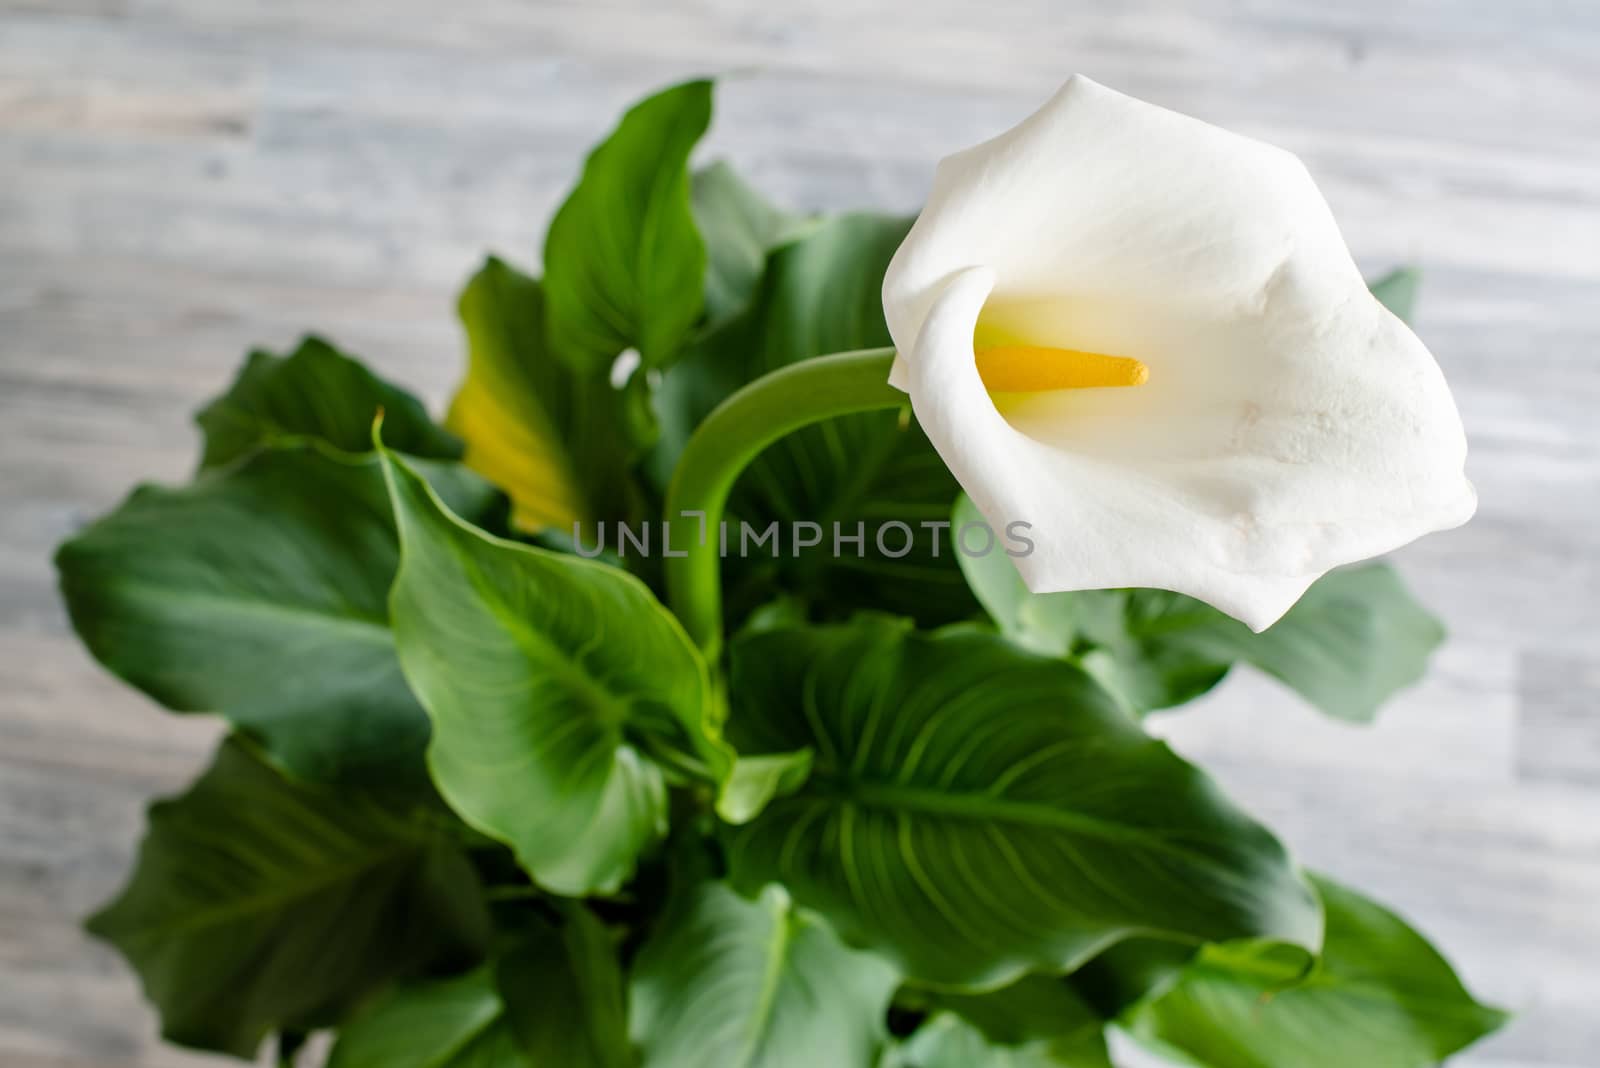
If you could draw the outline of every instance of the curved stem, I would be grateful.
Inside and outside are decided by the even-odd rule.
[[[666,517],[675,554],[664,561],[669,603],[695,643],[714,661],[719,651],[722,627],[719,534],[729,493],[741,472],[761,451],[784,436],[813,423],[842,415],[899,407],[908,402],[905,394],[887,384],[895,350],[884,348],[840,353],[806,360],[763,376],[732,395],[709,415],[690,438],[679,461],[667,496]]]

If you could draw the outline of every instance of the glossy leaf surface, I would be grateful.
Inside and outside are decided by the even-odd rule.
[[[743,753],[815,750],[814,771],[797,792],[774,801],[752,822],[727,832],[732,879],[743,888],[781,880],[799,903],[823,913],[849,942],[881,950],[911,978],[939,985],[997,985],[1031,970],[1069,970],[1118,938],[1137,932],[1164,932],[1194,941],[1267,935],[1314,946],[1321,932],[1318,905],[1274,838],[1228,803],[1204,775],[1143,734],[1092,679],[1071,665],[1025,653],[997,637],[969,631],[924,636],[896,622],[868,618],[845,626],[765,630],[739,640],[733,651],[731,742]]]

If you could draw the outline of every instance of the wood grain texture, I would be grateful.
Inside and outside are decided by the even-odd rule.
[[[129,866],[147,798],[176,790],[201,767],[216,725],[166,716],[101,674],[69,635],[47,559],[54,544],[145,479],[181,478],[196,455],[190,411],[223,385],[249,345],[285,346],[312,327],[441,404],[462,366],[452,297],[487,248],[533,265],[545,221],[589,145],[636,94],[693,73],[728,73],[710,146],[793,207],[914,209],[940,156],[1013,124],[1075,69],[1123,90],[1285,145],[1307,159],[1364,266],[1417,261],[1427,270],[1419,325],[1453,382],[1468,428],[1482,511],[1471,525],[1401,552],[1403,571],[1454,632],[1432,675],[1366,730],[1325,722],[1272,683],[1240,675],[1197,709],[1162,719],[1162,730],[1280,829],[1304,858],[1392,902],[1444,945],[1477,989],[1522,1013],[1515,1026],[1460,1062],[1482,1068],[1590,1066],[1600,1038],[1600,432],[1600,6],[1575,0],[1135,0],[1117,5],[1046,0],[818,0],[793,10],[732,0],[459,0],[0,0],[0,1063],[25,1068],[194,1065],[214,1062],[162,1047],[132,978],[114,956],[77,932],[77,919],[115,890]]]

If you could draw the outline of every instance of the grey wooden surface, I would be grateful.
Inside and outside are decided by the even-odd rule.
[[[1306,157],[1365,266],[1417,261],[1428,271],[1419,326],[1452,379],[1468,429],[1482,509],[1472,525],[1404,550],[1400,566],[1454,631],[1431,676],[1367,731],[1323,722],[1274,685],[1242,677],[1162,728],[1279,828],[1302,857],[1394,902],[1447,949],[1477,989],[1522,1013],[1517,1025],[1461,1063],[1579,1068],[1600,1063],[1600,196],[1600,5],[1519,0],[1266,0],[1060,4],[1041,0],[813,0],[786,13],[779,4],[478,0],[0,0],[0,1064],[43,1068],[211,1063],[163,1048],[127,969],[76,931],[76,919],[115,890],[131,859],[147,798],[179,788],[205,760],[215,725],[168,716],[104,676],[73,641],[53,592],[50,547],[144,478],[181,478],[195,454],[189,415],[256,342],[282,347],[313,326],[439,403],[461,369],[452,293],[487,248],[531,264],[545,220],[587,146],[635,94],[693,72],[727,73],[711,146],[794,207],[915,207],[937,156],[1009,126],[1073,72],[1290,147]]]

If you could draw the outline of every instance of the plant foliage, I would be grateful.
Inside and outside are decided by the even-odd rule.
[[[727,642],[697,647],[673,613],[656,552],[584,546],[613,525],[658,515],[695,428],[750,381],[834,351],[888,343],[877,290],[907,220],[870,214],[805,219],[770,205],[724,163],[693,171],[689,157],[710,122],[713,84],[696,80],[644,100],[592,153],[544,241],[543,278],[491,256],[461,293],[465,376],[441,424],[412,395],[315,337],[286,357],[252,353],[233,385],[199,414],[205,447],[187,484],[145,487],[63,545],[56,560],[72,624],[101,663],[170,711],[224,716],[234,732],[186,795],[156,804],[131,882],[89,925],[137,970],[172,1042],[251,1058],[274,1035],[289,1064],[310,1031],[335,1030],[330,1068],[1107,1068],[1110,1027],[1203,1068],[1423,1068],[1499,1026],[1422,936],[1377,904],[1298,867],[1283,845],[1196,768],[1146,733],[1139,716],[1198,698],[1243,662],[1328,715],[1362,722],[1421,673],[1443,630],[1382,563],[1331,574],[1262,635],[1192,599],[1154,589],[1031,595],[1004,553],[958,554],[947,533],[974,515],[908,411],[863,412],[805,428],[761,454],[733,487],[729,516],[755,525],[903,523],[912,534],[905,552],[779,552],[725,562]],[[1402,271],[1377,286],[1396,312],[1409,313],[1417,277]]]

